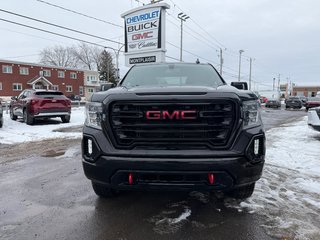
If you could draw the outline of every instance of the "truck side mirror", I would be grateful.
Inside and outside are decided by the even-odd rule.
[[[248,90],[248,86],[247,82],[231,82],[231,86],[232,86],[238,89],[243,90]]]
[[[113,83],[108,83],[106,84],[102,84],[100,87],[100,91],[106,91],[110,89],[115,87],[115,84]]]

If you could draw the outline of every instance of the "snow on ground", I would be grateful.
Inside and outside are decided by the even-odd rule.
[[[296,123],[286,124],[280,127],[272,129],[267,132],[267,147],[266,162],[262,178],[257,182],[255,191],[252,197],[243,202],[238,202],[232,199],[226,199],[224,204],[228,207],[235,208],[240,212],[255,213],[263,216],[265,220],[263,226],[269,234],[278,238],[299,239],[320,239],[320,133],[308,128],[306,117]],[[84,106],[79,108],[72,108],[71,122],[67,124],[63,124],[58,118],[48,122],[40,122],[32,126],[27,125],[20,120],[14,121],[9,118],[9,114],[4,113],[4,126],[0,130],[0,144],[12,144],[29,141],[37,141],[54,138],[81,138],[81,132],[57,132],[58,129],[71,127],[82,126],[85,118],[84,111]],[[170,206],[168,211],[163,212],[149,221],[155,224],[155,231],[162,234],[174,232],[181,228],[184,223],[192,213],[190,209],[185,203],[181,204]],[[73,155],[73,150],[65,154]],[[206,198],[201,197],[206,202]],[[200,197],[196,195],[193,197]]]
[[[47,121],[39,121],[35,124],[30,126],[23,122],[21,118],[16,121],[10,120],[9,114],[4,111],[4,124],[2,128],[0,128],[0,144],[12,144],[31,141],[38,141],[47,139],[58,138],[81,138],[81,132],[57,132],[58,129],[78,126],[82,126],[85,118],[84,107],[80,107],[76,108],[72,108],[71,117],[70,123],[62,123],[60,118],[54,118]]]
[[[307,123],[307,116],[300,121],[293,124],[282,125],[281,127],[272,129],[267,132],[267,147],[266,162],[262,178],[256,184],[256,188],[252,197],[245,201],[240,203],[230,199],[226,199],[225,204],[228,207],[236,208],[240,211],[252,213],[256,213],[263,216],[265,220],[264,227],[269,234],[277,238],[298,239],[320,239],[320,133],[308,128]]]

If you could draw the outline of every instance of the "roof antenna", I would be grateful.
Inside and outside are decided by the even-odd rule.
[[[196,63],[196,64],[200,64],[200,62],[199,58],[197,58]]]

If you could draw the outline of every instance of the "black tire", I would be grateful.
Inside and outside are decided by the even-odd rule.
[[[70,115],[66,115],[61,117],[61,121],[64,123],[69,123],[70,121],[70,117],[71,119]]]
[[[227,193],[228,196],[238,199],[245,199],[251,197],[252,193],[253,194],[255,186],[255,183],[252,183],[252,184],[244,186],[234,189]]]
[[[34,123],[34,119],[26,109],[25,109],[23,113],[23,117],[24,121],[27,125],[33,125]]]
[[[93,182],[92,181],[92,186],[95,193],[97,195],[100,197],[104,198],[108,198],[116,196],[116,191],[113,189],[104,185]]]
[[[17,116],[13,113],[13,109],[11,107],[10,110],[10,117],[12,120],[16,120],[17,118]]]
[[[1,116],[0,124],[0,128],[2,128],[3,124],[3,118]]]

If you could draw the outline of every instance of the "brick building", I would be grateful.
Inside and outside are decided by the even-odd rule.
[[[299,96],[312,97],[316,96],[317,92],[319,92],[320,90],[320,86],[293,86],[292,89],[292,95],[295,96]]]
[[[0,96],[4,97],[15,96],[19,95],[22,90],[29,88],[58,90],[62,92],[67,96],[76,95],[84,96],[84,72],[83,70],[50,66],[38,64],[4,60],[0,60]]]

